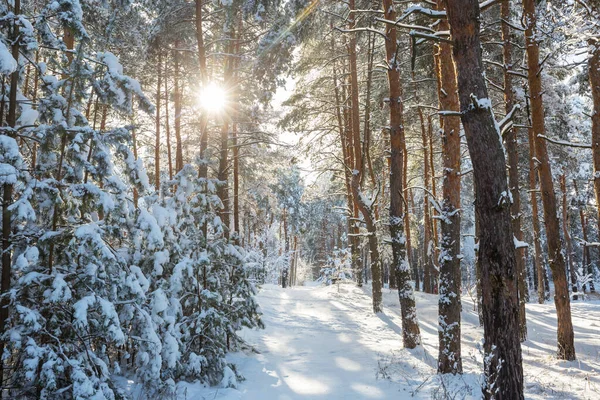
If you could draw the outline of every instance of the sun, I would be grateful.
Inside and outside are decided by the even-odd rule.
[[[199,96],[199,102],[201,107],[207,111],[213,113],[217,113],[222,111],[225,107],[227,100],[227,96],[225,90],[221,87],[214,83],[210,83],[205,87],[200,89]]]

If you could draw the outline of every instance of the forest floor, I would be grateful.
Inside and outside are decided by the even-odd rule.
[[[242,335],[252,349],[230,355],[229,359],[245,378],[236,388],[212,388],[190,383],[179,383],[178,399],[254,399],[258,400],[319,399],[480,399],[482,360],[481,347],[482,331],[471,299],[463,297],[462,328],[462,345],[464,372],[462,376],[440,376],[435,373],[438,346],[437,325],[437,296],[417,293],[418,316],[424,345],[412,350],[402,349],[401,321],[396,290],[384,289],[384,313],[373,314],[368,288],[359,288],[350,283],[338,286],[309,286],[284,289],[271,285],[263,286],[258,296],[266,329],[258,331],[245,330]],[[572,309],[578,360],[574,362],[558,361],[555,356],[556,339],[556,314],[553,303],[527,305],[529,339],[523,345],[526,399],[600,399],[600,301],[573,302]]]

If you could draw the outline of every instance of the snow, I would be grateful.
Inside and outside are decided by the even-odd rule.
[[[478,317],[468,296],[463,296],[462,329],[462,348],[464,375],[436,375],[438,340],[437,296],[415,292],[423,345],[413,350],[402,349],[401,320],[396,290],[384,290],[383,313],[373,314],[367,285],[362,289],[350,284],[323,287],[314,285],[285,289],[265,284],[258,296],[266,328],[262,331],[243,330],[242,335],[253,351],[239,352],[227,356],[245,378],[236,388],[206,387],[197,383],[178,383],[177,388],[178,399],[198,399],[205,398],[226,400],[241,399],[376,399],[409,398],[423,399],[438,398],[480,399],[483,355],[481,351],[482,329],[478,323]],[[573,319],[578,360],[573,362],[558,361],[555,357],[556,345],[556,314],[553,304],[527,304],[529,339],[523,345],[526,399],[595,399],[600,398],[600,319],[600,301],[572,303]]]
[[[13,73],[17,68],[17,62],[12,56],[9,50],[4,43],[0,39],[0,73],[6,75]]]

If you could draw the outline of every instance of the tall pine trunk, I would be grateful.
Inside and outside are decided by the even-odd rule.
[[[536,163],[535,136],[531,121],[531,117],[529,101],[527,100],[528,131],[529,153],[529,185],[530,201],[532,209],[532,220],[534,251],[534,262],[535,274],[537,278],[537,282],[538,303],[543,304],[546,298],[545,285],[545,269],[542,262],[541,231],[539,216],[537,193],[539,191],[538,186],[538,177]]]
[[[575,360],[574,334],[571,317],[570,300],[566,276],[566,268],[561,243],[559,222],[557,212],[557,203],[552,176],[551,167],[545,140],[539,136],[545,133],[544,111],[542,97],[541,67],[539,57],[539,45],[536,39],[536,17],[534,0],[523,0],[523,14],[526,25],[525,37],[526,41],[528,67],[527,71],[531,106],[531,117],[534,136],[536,155],[538,162],[538,170],[546,231],[549,263],[553,279],[555,291],[554,299],[557,312],[557,334],[558,346],[557,355],[559,359],[570,360]]]
[[[161,64],[162,62],[162,52],[159,46],[158,50],[157,73],[156,104],[155,129],[155,147],[154,152],[155,174],[155,186],[157,191],[160,190],[160,150],[161,138],[160,134],[161,114],[161,96],[162,74]]]
[[[594,171],[594,189],[596,201],[598,231],[600,235],[600,42],[596,39],[590,39],[588,43],[589,48],[588,65],[588,70],[593,102],[592,123],[592,148]],[[597,15],[596,9],[594,6],[595,15]]]
[[[352,173],[351,184],[354,200],[363,217],[367,230],[370,255],[370,264],[372,279],[372,293],[373,309],[376,313],[382,311],[382,285],[381,268],[376,227],[372,207],[367,201],[361,189],[361,178],[364,171],[360,129],[360,113],[358,79],[357,66],[357,55],[356,50],[357,46],[356,35],[352,33],[348,44],[350,77],[350,97],[351,101],[350,120],[354,166]],[[355,0],[349,0],[349,6],[351,13],[349,19],[349,29],[354,29],[356,16],[355,9]]]
[[[404,159],[407,155],[405,153],[405,134],[403,120],[403,109],[402,88],[400,78],[399,65],[397,57],[398,51],[397,34],[395,26],[391,24],[386,24],[385,31],[386,39],[385,43],[386,55],[389,64],[387,71],[389,90],[390,124],[390,198],[389,221],[393,260],[393,267],[390,273],[395,275],[398,292],[402,318],[402,330],[404,347],[413,348],[420,344],[420,332],[417,318],[415,300],[412,286],[410,282],[410,264],[407,257],[406,244],[406,238],[404,234],[404,207],[403,203],[404,191]],[[383,0],[384,17],[388,20],[395,21],[396,14],[392,0]]]
[[[439,302],[439,340],[438,373],[462,373],[461,344],[461,294],[460,290],[461,282],[460,231],[461,224],[460,209],[461,178],[460,173],[461,158],[460,143],[460,117],[447,115],[440,118],[443,163],[442,204],[442,214],[440,219],[441,235],[441,256],[439,262],[440,267],[438,284]],[[438,82],[439,106],[440,110],[456,112],[460,109],[455,67],[452,59],[451,46],[449,42],[440,42],[438,46]],[[441,31],[449,31],[448,20],[440,19],[437,29]],[[442,0],[438,0],[438,10],[442,11],[444,8]]]
[[[523,380],[522,357],[519,337],[518,304],[515,255],[504,153],[492,111],[486,85],[480,38],[480,13],[478,0],[446,0],[446,8],[451,30],[454,58],[457,71],[458,85],[462,121],[472,162],[476,197],[476,211],[479,223],[479,261],[481,270],[482,306],[484,329],[484,370],[485,374],[484,395],[485,399],[512,400],[523,399]]]
[[[510,127],[506,132],[504,136],[504,141],[506,148],[508,163],[509,188],[513,200],[511,207],[513,233],[518,242],[523,242],[523,233],[521,229],[521,207],[517,145],[516,128]],[[503,61],[504,67],[503,72],[504,90],[505,110],[507,115],[513,111],[513,107],[517,105],[513,88],[511,72],[513,68],[512,53],[512,47],[510,29],[508,22],[510,19],[510,0],[503,0],[501,7],[501,24],[503,47]],[[525,306],[527,298],[526,271],[525,247],[520,247],[516,249],[516,257],[519,303],[519,309],[520,333],[521,341],[525,341],[527,337],[526,312]]]
[[[4,334],[6,330],[6,325],[9,315],[9,298],[4,296],[11,289],[12,263],[11,243],[12,223],[12,212],[10,207],[12,202],[13,192],[13,185],[8,183],[4,183],[2,188],[3,192],[2,200],[2,268],[0,290],[2,297],[0,304],[0,334]],[[10,76],[10,85],[7,121],[9,127],[15,128],[17,119],[17,100],[19,77],[20,72],[18,64],[16,69]],[[18,63],[19,57],[19,25],[15,23],[11,33],[12,45],[11,50],[12,56]],[[3,358],[5,343],[2,339],[0,342],[0,367],[0,388],[2,387],[4,371],[4,360]],[[17,17],[20,13],[20,0],[15,0],[13,11]],[[2,396],[2,389],[0,389],[0,399]]]

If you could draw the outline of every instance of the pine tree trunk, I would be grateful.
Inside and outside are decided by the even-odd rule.
[[[166,138],[167,156],[168,164],[169,180],[173,180],[173,170],[171,148],[171,136],[170,132],[169,109],[169,100],[168,75],[168,56],[165,57],[164,72],[164,88],[165,102],[164,106],[165,110],[165,130]]]
[[[521,207],[517,145],[517,130],[511,127],[505,132],[504,139],[508,160],[509,189],[513,200],[511,207],[513,233],[515,237],[519,242],[523,242],[523,233],[521,229]],[[517,103],[515,99],[515,94],[513,88],[511,72],[513,68],[512,53],[512,48],[509,22],[510,18],[510,0],[503,0],[501,6],[501,16],[502,20],[501,24],[503,47],[503,61],[504,67],[503,71],[504,89],[505,110],[508,115]],[[527,338],[526,311],[525,305],[528,297],[526,281],[526,270],[525,247],[515,249],[516,257],[519,303],[520,339],[524,342]]]
[[[549,265],[551,270],[555,289],[554,299],[557,312],[557,332],[558,346],[557,355],[559,359],[572,360],[576,358],[574,343],[574,335],[571,317],[570,301],[566,276],[565,260],[563,254],[557,210],[557,204],[552,176],[551,167],[545,140],[537,135],[545,134],[545,126],[542,96],[541,68],[539,57],[539,45],[536,39],[536,17],[534,0],[523,0],[523,15],[526,22],[526,29],[525,33],[528,65],[527,73],[530,93],[532,124],[535,140],[536,158],[539,162],[538,167],[547,240]]]
[[[0,290],[2,297],[0,304],[0,334],[6,333],[6,323],[9,317],[9,298],[4,296],[11,289],[12,266],[12,245],[11,241],[12,227],[12,212],[10,207],[12,203],[13,191],[13,184],[4,183],[2,187],[3,194],[2,199],[2,272],[1,277]],[[7,121],[9,127],[15,128],[17,119],[17,98],[20,69],[18,67],[10,76],[10,84],[9,99]],[[13,28],[11,34],[12,45],[11,50],[12,55],[15,60],[19,61],[19,24],[13,24]],[[2,396],[2,385],[4,381],[4,360],[3,358],[5,346],[4,340],[0,340],[0,376],[0,399]],[[20,0],[15,0],[13,11],[15,15],[20,15]]]
[[[229,175],[229,142],[230,124],[229,120],[230,116],[224,114],[223,119],[223,124],[221,128],[220,143],[220,152],[218,176],[219,183],[217,189],[217,194],[224,206],[219,213],[225,229],[225,237],[229,239],[230,229],[230,210],[229,187],[228,177]],[[233,53],[235,46],[234,40],[231,39],[236,36],[234,32],[229,32],[227,36],[229,40],[226,48],[226,52],[229,56],[226,57],[224,76],[224,80],[226,89],[229,93],[233,82],[232,82],[234,66]]]
[[[352,138],[354,166],[352,173],[351,185],[354,199],[359,209],[362,214],[367,228],[370,253],[370,263],[372,278],[372,292],[373,308],[374,312],[381,312],[382,292],[381,287],[382,285],[381,268],[377,238],[377,233],[372,207],[366,203],[362,193],[360,184],[362,175],[364,171],[363,158],[360,134],[359,91],[358,86],[357,59],[356,48],[357,46],[355,34],[351,34],[348,47],[349,54],[350,78],[350,97],[351,101],[350,122]],[[351,11],[356,9],[355,4],[355,0],[349,0],[349,6],[351,13],[349,19],[349,29],[354,29],[356,15]]]
[[[174,110],[175,114],[174,118],[175,134],[176,147],[175,158],[175,173],[178,173],[183,167],[183,152],[182,147],[183,147],[181,135],[181,119],[182,105],[181,103],[182,95],[179,82],[180,76],[179,53],[175,48],[173,53],[174,63]],[[176,48],[179,43],[176,41]]]
[[[589,39],[588,44],[590,53],[588,59],[588,70],[593,102],[592,123],[592,150],[594,170],[594,189],[596,201],[598,231],[600,236],[600,43],[596,40]],[[595,7],[594,10],[597,14]]]
[[[592,265],[591,260],[590,247],[585,244],[582,248],[583,255],[582,260],[582,272],[585,274],[592,274]],[[587,219],[584,212],[584,205],[580,203],[578,205],[581,225],[583,240],[586,244],[589,241],[587,233]],[[575,180],[573,180],[576,197],[579,198],[579,194],[577,184]],[[590,291],[594,293],[593,279],[590,283]],[[576,284],[577,280],[576,274],[572,274],[571,278]],[[585,293],[586,289],[586,285],[584,284],[582,289]]]
[[[542,261],[541,234],[537,196],[538,188],[537,179],[538,177],[536,163],[535,136],[531,121],[531,115],[529,101],[527,101],[528,129],[529,153],[529,187],[530,199],[532,210],[532,220],[534,251],[534,265],[538,284],[537,288],[538,296],[538,303],[543,304],[546,298],[545,283],[545,270]]]
[[[434,207],[430,207],[431,239],[431,283],[432,293],[438,294],[439,264],[439,250],[438,217],[438,212]],[[438,199],[437,190],[434,157],[434,148],[433,119],[431,113],[428,117],[429,154],[430,170],[430,187],[433,199]]]
[[[423,291],[426,293],[433,293],[433,267],[432,263],[433,251],[432,226],[430,199],[430,184],[431,180],[429,151],[430,151],[428,135],[423,122],[421,126],[423,157],[423,175],[425,191],[423,201],[423,218],[424,222],[423,227],[424,231],[423,238]]]
[[[355,276],[358,286],[362,286],[361,268],[359,263],[358,248],[354,227],[355,223],[354,219],[354,205],[351,184],[351,170],[353,166],[349,149],[351,148],[347,143],[346,125],[342,113],[341,91],[338,85],[338,74],[335,59],[332,63],[332,74],[336,106],[336,115],[342,151],[344,173],[346,194],[347,212],[346,216],[347,224],[347,233],[348,243],[351,253],[351,260],[352,270]],[[331,35],[331,53],[335,51],[334,35]],[[331,28],[333,31],[333,26],[331,23]]]
[[[410,264],[407,258],[406,245],[406,239],[404,235],[404,182],[405,134],[403,120],[403,108],[402,89],[399,70],[399,64],[397,58],[398,50],[396,28],[391,24],[386,24],[385,31],[386,39],[385,43],[386,55],[389,64],[387,71],[389,90],[390,124],[390,198],[389,221],[393,260],[393,264],[391,274],[395,275],[401,309],[403,341],[404,347],[413,348],[420,344],[420,331],[417,319],[415,300],[410,278]],[[388,20],[395,21],[396,14],[392,0],[383,0],[384,17]]]
[[[438,285],[439,301],[439,340],[438,373],[462,373],[461,342],[461,269],[460,254],[461,232],[460,203],[461,183],[460,170],[461,162],[460,139],[460,118],[456,116],[440,116],[443,165],[442,202],[442,213],[440,221],[441,233],[441,253]],[[441,42],[437,45],[439,110],[459,112],[460,107],[459,102],[455,68],[451,53],[452,49],[450,43]],[[440,31],[449,31],[448,20],[441,19],[436,28]],[[443,0],[437,0],[437,7],[440,11],[444,10]]]
[[[566,255],[566,259],[568,267],[569,275],[571,279],[571,287],[572,293],[577,293],[577,282],[575,270],[575,265],[573,259],[574,252],[573,251],[572,241],[570,235],[570,221],[568,213],[567,191],[566,178],[565,174],[562,174],[559,178],[559,182],[562,194],[562,210],[563,236],[565,239],[567,250]],[[577,300],[577,296],[573,296],[573,300]]]
[[[155,186],[157,191],[160,190],[160,149],[161,139],[160,134],[161,112],[161,96],[162,74],[161,64],[162,62],[162,51],[158,47],[157,76],[156,102],[155,131],[155,147],[154,152],[155,174]]]
[[[517,292],[515,252],[511,221],[510,207],[504,154],[493,115],[485,81],[485,69],[483,65],[480,37],[480,13],[478,0],[446,0],[447,14],[451,29],[453,52],[457,72],[461,117],[473,166],[473,172],[476,195],[476,211],[479,222],[479,261],[481,269],[482,302],[484,326],[485,373],[484,398],[502,400],[507,399],[514,400],[523,399],[523,378],[522,359],[519,335],[519,308]]]

